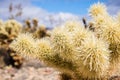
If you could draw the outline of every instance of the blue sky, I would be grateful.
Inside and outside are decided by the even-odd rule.
[[[15,18],[15,19],[23,22],[24,20],[29,19],[37,18],[39,20],[39,24],[43,24],[47,26],[47,27],[52,26],[52,27],[60,24],[68,20],[82,20],[80,19],[84,17],[88,18],[89,16],[88,10],[91,5],[98,2],[98,1],[104,3],[107,7],[109,13],[113,15],[115,15],[119,10],[120,12],[120,0],[0,0],[0,19],[5,20],[7,20],[11,14],[11,13],[10,14],[8,8],[11,2],[12,4],[13,2],[13,6],[15,6],[20,3],[22,6],[22,15],[19,17]],[[15,9],[12,13],[13,14],[17,13]],[[51,22],[52,20],[53,22],[53,23]]]
[[[105,3],[108,1],[106,0],[43,0],[39,1],[33,0],[32,3],[34,5],[45,9],[50,12],[67,12],[75,14],[82,14],[80,15],[86,14],[90,5],[99,1]]]

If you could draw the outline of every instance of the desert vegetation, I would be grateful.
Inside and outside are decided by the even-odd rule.
[[[107,7],[102,3],[98,2],[98,3],[91,5],[89,9],[90,20],[83,18],[83,20],[79,21],[72,21],[74,20],[66,21],[65,23],[55,27],[51,30],[47,30],[44,25],[38,25],[38,20],[36,19],[31,20],[33,21],[27,20],[25,21],[26,25],[24,27],[18,22],[14,20],[9,20],[5,22],[4,23],[1,19],[0,24],[0,50],[4,56],[8,55],[8,57],[12,58],[13,62],[9,63],[14,67],[20,68],[25,58],[27,58],[31,60],[34,59],[44,62],[45,65],[50,67],[57,71],[59,71],[59,76],[60,76],[58,80],[115,80],[119,80],[120,72],[120,67],[119,69],[120,63],[120,13],[119,13],[115,16],[110,15],[107,11]]]

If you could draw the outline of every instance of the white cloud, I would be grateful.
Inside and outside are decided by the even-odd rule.
[[[109,10],[110,14],[115,15],[120,11],[120,6],[116,6],[110,5],[108,7],[108,12]]]
[[[46,25],[48,27],[52,27],[64,22],[64,21],[69,20],[78,20],[79,18],[79,16],[69,13],[59,12],[60,13],[55,13],[49,12],[39,7],[35,6],[31,4],[30,0],[13,0],[15,5],[16,4],[17,4],[21,3],[23,7],[22,13],[23,12],[21,17],[17,18],[17,19],[21,21],[22,20],[30,19],[35,18],[37,18],[40,22],[38,23]],[[8,7],[11,2],[8,0],[3,0],[0,4],[1,5],[0,8],[0,18],[5,19],[6,19],[10,16],[9,15]]]
[[[110,0],[107,2],[107,6],[109,13],[110,11],[110,14],[114,15],[118,13],[120,10],[120,0]]]
[[[28,6],[30,7],[24,7],[22,17],[23,20],[30,18],[28,19],[36,18],[40,21],[39,24],[43,24],[49,27],[51,27],[52,25],[52,27],[64,22],[64,21],[69,20],[78,20],[79,18],[79,17],[70,13],[58,12],[60,13],[52,13],[48,12],[45,10],[44,9],[33,6]]]

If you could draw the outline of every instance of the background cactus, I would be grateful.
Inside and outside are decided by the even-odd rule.
[[[14,20],[9,20],[5,22],[2,22],[1,26],[0,24],[0,56],[1,54],[0,58],[3,58],[1,60],[4,64],[5,65],[1,67],[3,67],[7,65],[12,65],[13,67],[20,68],[22,64],[23,58],[17,54],[14,53],[17,53],[13,50],[9,48],[9,44],[12,42],[15,37],[17,37],[17,36],[21,31],[22,25],[16,21]]]
[[[45,37],[50,37],[50,30],[49,30],[43,25],[38,25],[38,21],[35,17],[33,20],[32,18],[32,23],[30,20],[26,20],[25,23],[25,27],[23,27],[22,32],[26,32],[24,33],[28,32],[31,33],[34,37],[39,39]]]
[[[120,51],[120,26],[118,22],[115,21],[118,20],[110,16],[107,12],[105,5],[101,3],[98,3],[91,6],[90,11],[92,18],[91,23],[92,21],[92,28],[95,28],[91,32],[90,27],[85,27],[78,21],[76,21],[68,22],[63,25],[52,30],[51,35],[50,37],[41,39],[34,39],[32,35],[28,34],[21,34],[14,40],[10,46],[13,49],[17,52],[21,53],[21,55],[26,56],[37,58],[40,60],[44,61],[47,65],[52,67],[60,71],[61,73],[62,78],[60,79],[75,80],[105,80],[110,78],[114,74],[109,74],[110,71],[113,66],[111,65],[113,64],[116,66],[118,66],[120,59],[120,55],[119,57]],[[119,69],[117,68],[112,68],[115,69]]]
[[[5,22],[5,27],[4,25],[6,32],[8,32],[9,35],[16,36],[20,33],[22,26],[20,23],[14,20],[9,20]]]
[[[39,27],[33,34],[34,37],[39,39],[42,38],[46,37],[50,37],[49,29],[48,31],[47,28],[43,25],[39,26]]]
[[[26,22],[27,26],[27,28],[25,27],[26,28],[22,28],[22,27],[21,23],[20,23],[15,20],[9,20],[5,22],[4,23],[1,19],[0,24],[0,49],[1,53],[0,51],[1,57],[1,61],[7,65],[12,65],[13,67],[20,68],[23,62],[23,59],[20,55],[16,54],[16,52],[12,49],[9,48],[9,44],[11,44],[11,43],[18,35],[19,34],[25,32],[30,32],[34,37],[40,39],[38,38],[42,38],[46,36],[50,37],[49,36],[51,35],[47,33],[48,30],[44,27],[41,26],[39,29],[38,24],[38,23],[36,19],[33,19],[33,26],[30,25],[32,24],[28,21]],[[26,35],[27,36],[22,36],[21,38],[28,36]],[[21,31],[24,30],[26,31]]]

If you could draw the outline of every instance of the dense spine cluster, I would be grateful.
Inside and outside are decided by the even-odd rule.
[[[52,67],[60,71],[63,78],[60,79],[79,80],[104,80],[109,79],[112,75],[113,74],[108,74],[110,69],[111,69],[112,64],[114,64],[114,66],[118,66],[120,59],[120,27],[119,18],[117,17],[118,18],[113,17],[107,13],[107,9],[105,5],[101,3],[98,2],[98,3],[91,6],[89,11],[92,18],[91,21],[92,25],[91,27],[95,30],[91,31],[89,25],[88,27],[84,27],[79,21],[71,21],[67,22],[63,25],[52,30],[51,35],[52,36],[41,39],[34,39],[32,35],[28,34],[21,34],[14,40],[10,46],[13,49],[17,52],[21,53],[21,55],[37,58],[44,61],[47,65]]]

